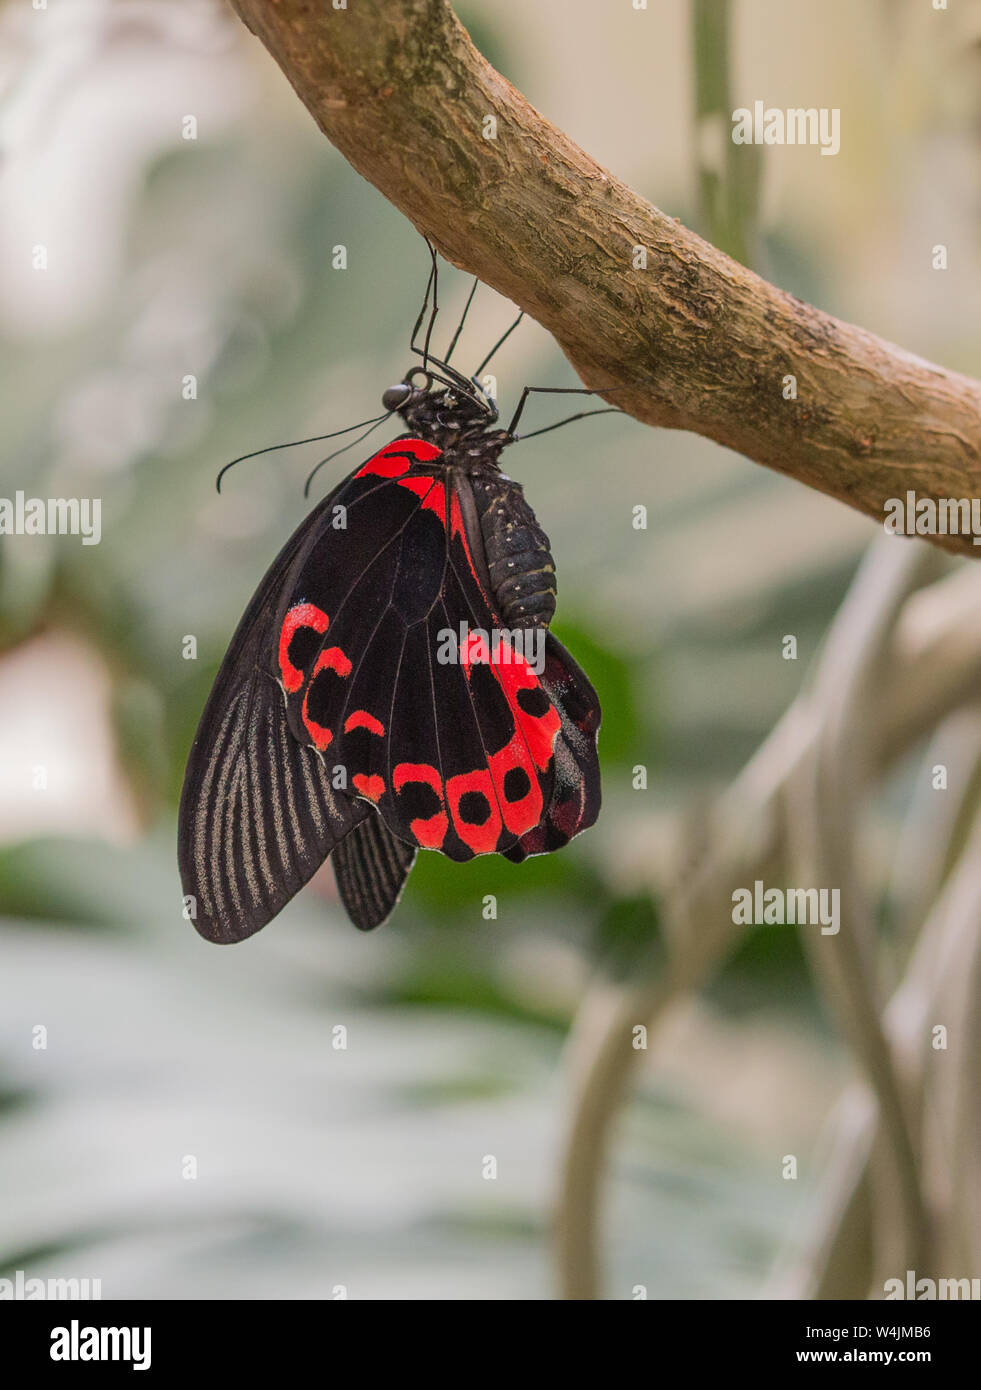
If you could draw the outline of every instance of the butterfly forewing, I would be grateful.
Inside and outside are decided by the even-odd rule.
[[[336,844],[367,814],[367,806],[335,793],[326,764],[294,738],[287,724],[285,700],[277,676],[275,657],[282,592],[296,563],[321,539],[329,512],[330,498],[305,520],[267,573],[241,621],[221,667],[204,712],[188,760],[179,815],[179,859],[186,911],[203,937],[220,943],[239,941],[263,927],[310,878]]]

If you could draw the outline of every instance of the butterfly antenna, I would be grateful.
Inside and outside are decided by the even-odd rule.
[[[416,320],[410,338],[410,350],[414,352],[422,352],[415,342],[420,328],[429,306],[429,294],[432,283],[433,271],[430,267],[423,303]]]
[[[390,417],[396,411],[389,411],[372,422],[366,430],[359,436],[320,461],[313,469],[307,477],[304,488],[304,498],[308,497],[311,484],[318,471],[329,462],[358,444],[377,428],[382,422]]]
[[[479,283],[479,278],[475,277],[459,323],[451,341],[442,365],[448,365],[458,342]]]
[[[263,448],[246,454],[234,459],[222,467],[216,479],[216,489],[220,494],[222,478],[235,465],[251,458],[282,449],[296,447],[313,442],[321,442],[326,439],[339,436],[361,428],[367,424],[374,425],[387,417],[387,413],[376,418],[371,421],[363,421],[341,430],[296,441],[291,441]]]

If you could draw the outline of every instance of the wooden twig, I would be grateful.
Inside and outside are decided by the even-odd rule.
[[[889,498],[970,498],[981,494],[981,383],[922,360],[857,327],[835,319],[761,279],[633,192],[540,115],[477,51],[445,0],[350,0],[347,9],[335,9],[329,0],[231,0],[242,19],[265,44],[331,142],[451,260],[511,299],[550,331],[588,387],[642,383],[609,400],[650,425],[693,430],[881,520]],[[930,537],[951,550],[977,557],[970,535]],[[784,398],[787,377],[796,378],[796,399]]]

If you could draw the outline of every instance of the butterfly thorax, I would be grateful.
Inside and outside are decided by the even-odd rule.
[[[498,417],[492,401],[483,402],[449,390],[433,391],[414,391],[411,398],[399,412],[412,434],[441,449],[447,465],[460,468],[468,472],[496,466],[501,451],[512,440],[507,431],[492,428]]]

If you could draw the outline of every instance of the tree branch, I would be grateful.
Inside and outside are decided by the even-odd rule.
[[[477,51],[445,0],[348,0],[350,8],[335,10],[329,0],[231,0],[242,19],[265,44],[331,142],[452,261],[511,299],[550,331],[587,385],[642,384],[609,400],[650,425],[693,430],[882,520],[885,501],[909,490],[933,499],[981,496],[981,383],[917,358],[862,329],[833,318],[769,284],[639,197],[541,116]],[[977,556],[971,536],[930,537],[952,551]],[[784,400],[783,379],[797,378],[797,400]],[[634,247],[646,247],[647,269],[634,269]],[[487,116],[496,117],[497,138],[484,138]]]

